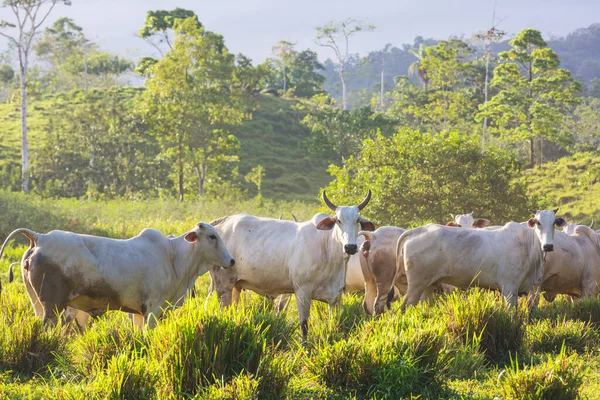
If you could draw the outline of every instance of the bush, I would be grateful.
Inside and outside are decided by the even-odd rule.
[[[591,324],[593,328],[597,329],[600,328],[600,297],[592,297],[585,299],[580,299],[572,302],[565,299],[557,300],[542,307],[538,308],[533,316],[536,319],[543,319],[548,318],[554,321],[560,321],[564,319],[569,320],[586,322]]]
[[[526,340],[527,346],[531,352],[559,352],[564,345],[566,349],[571,349],[577,352],[584,352],[591,346],[595,345],[598,340],[598,334],[588,323],[580,321],[572,321],[564,319],[560,321],[544,320],[528,325],[527,329]]]
[[[520,165],[514,155],[490,146],[482,154],[480,143],[472,136],[455,133],[433,135],[407,129],[401,129],[390,139],[381,135],[363,142],[359,157],[350,157],[343,167],[331,166],[329,171],[336,178],[327,188],[330,198],[337,204],[355,203],[370,187],[375,195],[364,211],[364,215],[379,224],[408,227],[415,222],[432,219],[439,223],[446,223],[451,213],[476,211],[477,215],[491,220],[494,224],[525,219],[529,214],[528,207],[537,208],[529,203],[525,185],[516,181],[520,174]]]
[[[564,400],[577,399],[579,391],[587,371],[577,362],[576,355],[566,357],[564,347],[560,354],[553,360],[550,356],[546,363],[531,367],[520,368],[518,360],[514,360],[510,368],[501,374],[500,387],[504,399],[511,400],[536,400],[540,399],[557,400]]]
[[[199,398],[210,400],[243,400],[241,399],[255,400],[259,398],[259,381],[246,374],[240,374],[232,379],[224,385],[218,383],[211,386],[204,390]]]
[[[454,291],[442,300],[442,307],[448,329],[453,336],[467,344],[477,341],[480,349],[490,361],[499,362],[520,350],[524,335],[525,329],[522,317],[515,317],[515,310],[499,296],[493,292],[475,288],[466,292]]]
[[[61,325],[51,326],[44,325],[41,319],[35,316],[28,297],[20,291],[17,285],[7,285],[0,296],[0,350],[0,370],[11,370],[29,375],[43,372],[56,363],[56,357],[64,357],[66,353],[65,338],[65,331]]]

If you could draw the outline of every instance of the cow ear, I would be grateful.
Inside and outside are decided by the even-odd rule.
[[[530,218],[528,221],[528,225],[530,228],[534,228],[536,224],[536,219],[534,218]]]
[[[315,227],[319,230],[330,230],[334,227],[337,220],[335,217],[328,216],[319,222]]]
[[[564,218],[561,217],[557,217],[555,220],[555,225],[559,227],[563,227],[567,225],[567,223]]]
[[[450,221],[452,222],[449,222],[445,225],[448,226],[456,227],[459,225],[454,221]]]
[[[184,236],[184,240],[185,240],[189,243],[193,243],[197,241],[198,237],[196,233],[193,231],[191,231]]]
[[[370,221],[366,219],[361,217],[359,220],[360,225],[362,230],[371,231],[375,231],[375,225]]]
[[[487,227],[490,223],[490,221],[489,220],[480,218],[481,219],[477,219],[473,224],[473,227],[476,228],[483,228]]]

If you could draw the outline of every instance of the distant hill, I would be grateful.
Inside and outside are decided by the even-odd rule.
[[[239,170],[242,177],[258,164],[265,168],[265,177],[263,183],[263,197],[290,200],[316,201],[320,188],[326,185],[331,179],[326,170],[329,162],[312,158],[303,148],[302,143],[309,137],[309,130],[300,123],[303,117],[294,107],[297,101],[276,97],[268,94],[264,94],[259,97],[257,110],[253,112],[252,119],[244,122],[242,126],[235,129],[234,133],[241,143],[240,164]],[[20,163],[20,113],[18,104],[0,104],[0,168],[6,168],[9,164],[16,168]],[[30,104],[28,121],[30,145],[33,158],[47,121],[57,107],[69,107],[72,95],[68,93],[62,93],[57,95],[47,96]],[[139,88],[121,88],[122,95],[132,97],[143,89]],[[253,185],[246,185],[251,196],[257,191]]]

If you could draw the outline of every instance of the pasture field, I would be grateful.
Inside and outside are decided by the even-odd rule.
[[[301,343],[295,304],[293,300],[284,315],[275,315],[272,301],[245,291],[240,305],[221,311],[214,295],[207,302],[208,273],[197,280],[197,298],[188,299],[183,307],[170,311],[154,330],[141,332],[133,328],[125,313],[109,312],[82,335],[70,326],[45,327],[34,315],[18,272],[14,283],[6,282],[9,263],[19,261],[25,246],[12,247],[0,261],[0,399],[182,399],[311,398],[334,399],[357,398],[570,399],[600,399],[600,298],[571,302],[564,298],[542,305],[531,317],[523,310],[516,319],[497,293],[475,289],[459,292],[401,312],[397,302],[388,313],[374,320],[363,315],[361,295],[345,294],[342,305],[332,313],[324,303],[313,304],[307,341]],[[45,200],[18,194],[0,193],[0,240],[16,227],[26,227],[43,232],[55,228],[120,237],[135,235],[144,227],[154,227],[166,233],[180,234],[201,220],[208,221],[223,215],[244,211],[259,215],[290,218],[292,212],[304,221],[319,209],[317,204],[263,202],[232,204],[223,201],[179,204],[168,200],[142,203]]]

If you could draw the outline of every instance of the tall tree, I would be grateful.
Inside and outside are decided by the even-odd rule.
[[[409,76],[416,76],[423,86],[424,89],[427,90],[429,80],[427,77],[426,73],[422,67],[421,62],[425,55],[425,50],[426,46],[422,43],[420,43],[418,48],[409,49],[409,51],[417,60],[410,65],[407,72]]]
[[[22,188],[25,193],[29,193],[29,151],[27,131],[27,92],[26,94],[27,75],[29,64],[29,58],[33,43],[35,37],[55,6],[59,3],[64,3],[66,6],[71,4],[71,0],[2,0],[2,8],[9,7],[15,18],[16,22],[11,22],[0,19],[0,28],[7,29],[15,33],[10,33],[0,32],[0,35],[6,38],[15,45],[18,52],[21,98],[22,162]]]
[[[170,11],[164,10],[148,11],[144,25],[139,32],[140,37],[144,39],[159,51],[161,56],[164,56],[165,52],[171,49],[173,40],[171,36],[176,21],[190,18],[194,18],[197,24],[202,27],[196,15],[193,11],[179,8]]]
[[[350,18],[341,21],[331,21],[328,25],[316,27],[317,33],[316,42],[319,46],[332,48],[338,63],[338,73],[342,88],[342,107],[345,111],[347,107],[346,78],[347,79],[345,67],[349,56],[349,38],[356,33],[363,31],[374,31],[375,25],[365,25],[354,19]]]
[[[241,123],[244,117],[244,106],[240,96],[241,91],[235,90],[235,57],[227,51],[222,36],[204,30],[193,16],[184,20],[177,20],[173,26],[175,35],[172,49],[152,67],[152,76],[146,80],[146,90],[143,94],[139,106],[152,133],[157,136],[163,147],[164,154],[175,156],[178,181],[179,200],[184,201],[184,174],[188,164],[197,176],[198,191],[200,196],[204,195],[206,178],[216,163],[232,161],[236,159],[235,151],[238,145],[237,139],[229,133],[229,127]]]
[[[530,28],[520,31],[509,43],[512,48],[498,55],[503,62],[494,69],[494,76],[490,85],[499,92],[487,102],[480,106],[480,112],[476,115],[479,121],[488,118],[498,129],[500,134],[512,141],[529,141],[530,164],[535,166],[535,139],[540,138],[563,145],[570,140],[570,136],[566,127],[575,104],[579,102],[577,95],[582,91],[582,85],[573,79],[569,71],[559,68],[560,62],[558,56],[552,49],[548,48],[539,31]]]
[[[287,79],[286,66],[289,70],[289,64],[291,64],[291,57],[295,52],[294,47],[297,44],[286,40],[282,40],[272,47],[272,52],[275,57],[275,61],[281,71],[282,76],[283,80],[283,92],[286,93],[288,80]]]

